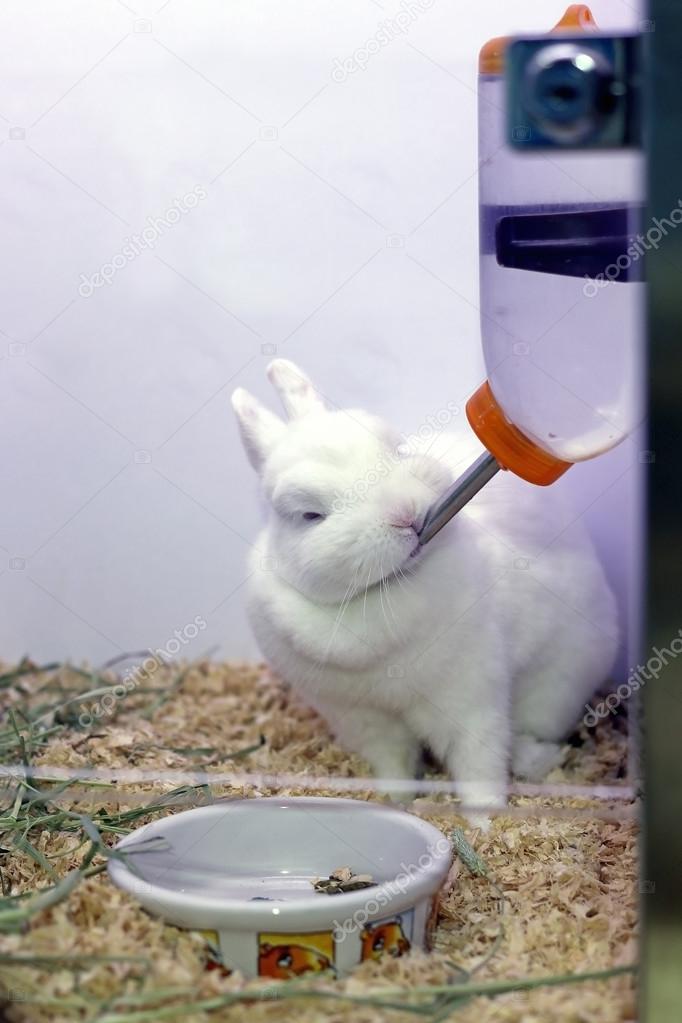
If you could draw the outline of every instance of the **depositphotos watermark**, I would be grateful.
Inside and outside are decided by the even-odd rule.
[[[392,42],[397,36],[406,34],[423,13],[434,7],[435,0],[401,0],[401,10],[394,15],[379,22],[377,32],[362,45],[354,50],[352,54],[342,60],[336,57],[331,74],[332,80],[337,83],[344,83],[349,76],[360,70],[365,71],[371,58]]]
[[[139,664],[125,671],[120,681],[116,683],[95,702],[84,708],[79,716],[78,721],[81,727],[88,728],[96,720],[112,714],[117,703],[135,690],[141,683],[149,680],[159,667],[167,665],[180,651],[182,647],[186,646],[208,627],[202,615],[198,615],[181,629],[175,629],[172,636],[163,647],[149,649],[149,655]]]
[[[83,298],[89,298],[96,289],[111,284],[115,276],[139,256],[144,250],[153,249],[158,238],[174,226],[201,201],[208,197],[208,192],[200,185],[196,185],[194,189],[175,201],[161,216],[147,216],[146,225],[140,232],[124,238],[124,244],[119,252],[88,277],[82,272],[78,293]]]
[[[354,912],[352,916],[341,923],[335,919],[333,923],[333,934],[335,942],[342,942],[347,937],[363,929],[368,920],[376,918],[380,910],[385,909],[397,895],[404,894],[419,873],[432,867],[436,858],[441,857],[451,851],[451,845],[447,837],[443,836],[434,843],[429,845],[426,852],[421,854],[416,864],[400,863],[400,873],[393,879],[371,889],[371,894],[363,906]]]
[[[604,268],[603,272],[593,278],[585,274],[585,282],[582,290],[585,297],[592,298],[605,287],[614,282],[648,251],[657,249],[662,239],[667,236],[669,229],[674,229],[682,223],[682,199],[677,199],[678,205],[671,210],[667,217],[660,218],[653,218],[652,225],[645,234],[639,234],[630,238],[630,243],[625,251],[619,255],[615,261]]]
[[[348,488],[332,504],[333,511],[341,511],[364,499],[371,488],[388,475],[407,455],[420,453],[424,443],[432,440],[462,411],[455,402],[448,402],[444,408],[440,409],[433,415],[428,415],[413,434],[403,437],[396,449],[385,453],[367,473]]]
[[[588,727],[594,727],[600,719],[606,718],[610,714],[615,714],[619,706],[631,697],[633,693],[637,692],[649,681],[658,679],[661,673],[668,665],[669,661],[674,659],[682,653],[682,627],[667,647],[660,648],[654,647],[652,654],[644,665],[639,665],[629,673],[627,682],[622,684],[613,692],[609,694],[593,708],[589,704],[585,704],[586,712],[583,718],[583,724]]]

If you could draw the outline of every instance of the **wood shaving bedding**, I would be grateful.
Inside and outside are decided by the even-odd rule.
[[[538,805],[589,808],[589,798],[515,798],[513,803],[529,817],[498,817],[487,834],[471,831],[464,819],[452,814],[452,796],[416,800],[413,808],[446,833],[459,824],[505,895],[504,937],[496,953],[475,976],[477,981],[590,971],[635,961],[637,954],[637,830],[635,820],[536,817]],[[239,770],[353,777],[369,774],[368,765],[333,742],[321,720],[261,665],[202,663],[190,666],[176,691],[147,720],[148,694],[134,693],[117,702],[115,716],[94,720],[89,735],[76,727],[60,732],[33,758],[36,765],[170,770],[205,767],[215,771],[235,767],[228,754],[246,747],[257,747],[239,761]],[[152,917],[101,873],[81,883],[66,900],[36,916],[25,933],[0,935],[0,992],[6,994],[5,1018],[12,1023],[42,1023],[93,1019],[93,1012],[80,1003],[127,993],[132,1014],[139,993],[175,988],[178,1002],[190,1004],[228,992],[259,987],[263,982],[206,969],[206,942],[199,933],[180,930]],[[386,962],[365,962],[345,981],[313,981],[314,986],[363,998],[381,989],[447,983],[453,977],[453,964],[470,972],[487,957],[499,931],[499,900],[485,877],[473,877],[456,861],[442,904],[433,954],[414,953]],[[624,975],[605,981],[511,993],[491,999],[476,997],[444,1017],[468,1023],[613,1023],[636,1018],[633,980]],[[343,1001],[288,1000],[245,1003],[172,1017],[190,1023],[214,1021],[368,1023],[386,1019],[402,1023],[416,1016]],[[621,716],[599,723],[595,732],[580,728],[563,765],[548,776],[552,784],[618,784],[623,782],[627,757],[626,720]],[[99,808],[136,806],[174,788],[171,783],[144,783],[90,790],[82,803],[61,800],[59,805],[95,816]],[[46,831],[30,836],[35,848],[52,863],[58,878],[78,866],[83,853],[74,835]],[[45,871],[25,852],[2,858],[2,872],[12,895],[46,885]],[[77,966],[16,965],[20,956],[52,956],[56,954],[84,956]],[[273,790],[248,784],[237,787],[214,786],[213,796],[267,794]],[[152,685],[163,691],[175,680],[178,668],[162,666],[154,673]],[[281,794],[306,794],[303,784],[275,790]],[[117,962],[96,961],[95,956],[118,956]],[[351,792],[355,798],[373,798],[372,792]],[[22,678],[24,692],[38,681]],[[27,999],[49,999],[44,1008]],[[152,1009],[146,1019],[163,1018]]]

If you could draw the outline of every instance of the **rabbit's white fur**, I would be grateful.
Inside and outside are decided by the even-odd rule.
[[[430,442],[429,454],[420,451],[376,417],[362,411],[328,411],[305,374],[292,363],[278,358],[268,368],[269,378],[281,395],[290,420],[286,424],[241,388],[232,398],[247,454],[259,474],[272,511],[251,558],[248,602],[250,621],[263,652],[275,671],[320,711],[344,746],[364,756],[379,778],[414,779],[422,744],[427,744],[452,775],[465,804],[480,807],[504,805],[509,767],[526,778],[537,779],[559,759],[559,745],[612,665],[618,641],[615,601],[588,537],[577,522],[564,532],[557,524],[557,499],[551,490],[535,488],[502,472],[424,548],[419,548],[416,532],[428,508],[462,470],[462,441],[442,434]],[[548,546],[531,561],[519,557],[549,531]]]

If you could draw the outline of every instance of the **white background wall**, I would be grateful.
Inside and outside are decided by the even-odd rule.
[[[342,83],[332,79],[335,62],[351,56],[402,8],[396,0],[154,0],[45,0],[28,4],[21,0],[0,7],[0,201],[3,247],[0,305],[1,502],[0,507],[0,657],[102,659],[161,643],[200,613],[209,627],[186,653],[196,657],[215,644],[222,656],[251,657],[256,652],[243,615],[244,560],[260,519],[254,480],[240,449],[229,405],[229,392],[240,384],[270,400],[263,369],[274,352],[299,361],[337,404],[364,405],[389,417],[407,433],[450,400],[462,401],[482,379],[477,303],[476,67],[478,46],[491,35],[548,29],[563,11],[561,2],[492,0],[476,5],[436,0],[409,28]],[[632,602],[640,439],[568,474],[563,484],[587,516],[624,606]],[[142,229],[198,185],[208,196],[103,286],[84,298],[78,288]],[[634,28],[640,17],[633,2],[596,0],[591,7],[603,28]]]

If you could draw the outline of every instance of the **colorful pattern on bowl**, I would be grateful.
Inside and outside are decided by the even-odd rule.
[[[398,958],[406,954],[414,947],[429,951],[432,945],[430,932],[435,928],[439,899],[435,896],[416,907],[371,921],[353,934],[342,929],[338,932],[332,931],[289,933],[259,933],[257,937],[257,975],[282,980],[317,972],[345,973],[364,960],[380,961],[385,958]],[[202,931],[207,943],[207,969],[219,969],[226,973],[231,972],[226,964],[230,961],[233,936],[229,932],[222,936],[216,931]]]

